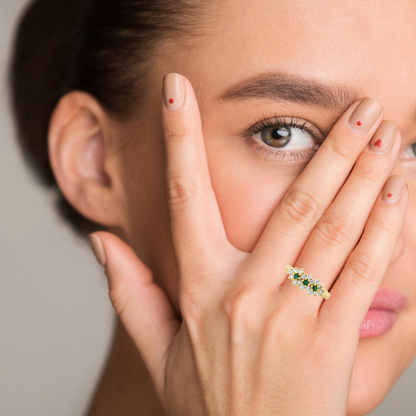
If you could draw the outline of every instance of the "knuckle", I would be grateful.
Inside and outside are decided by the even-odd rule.
[[[323,216],[316,226],[314,232],[317,237],[325,243],[332,245],[334,243],[340,246],[346,243],[349,239],[351,235],[351,226],[344,220],[340,217],[333,215],[327,214]]]
[[[335,139],[329,141],[332,150],[331,154],[336,156],[336,157],[342,161],[349,160],[351,159],[352,153],[349,145],[350,141],[348,140],[343,140]]]
[[[239,319],[242,314],[244,315],[244,312],[246,308],[247,302],[247,297],[244,292],[240,292],[236,294],[232,292],[227,295],[224,298],[222,306],[223,311],[230,322],[233,322]]]
[[[378,183],[379,183],[380,179],[380,171],[375,166],[370,163],[368,163],[364,165],[356,165],[353,173],[358,176],[358,177],[361,181],[362,182],[371,184]]]
[[[290,193],[285,197],[280,205],[280,209],[288,216],[289,216],[291,220],[295,220],[296,222],[305,223],[313,222],[318,216],[320,211],[319,204],[316,199],[312,195],[298,189],[294,189],[288,192]]]
[[[117,315],[121,316],[126,308],[129,302],[128,291],[126,290],[122,287],[114,287],[109,290],[108,295],[112,305],[117,314]]]
[[[241,333],[249,328],[253,325],[258,327],[258,320],[254,317],[252,305],[254,300],[252,290],[245,288],[237,292],[233,291],[225,296],[222,302],[222,310],[227,319],[232,332]]]
[[[346,265],[349,271],[350,272],[346,274],[351,276],[351,279],[358,283],[363,282],[371,282],[376,275],[377,266],[376,261],[373,257],[366,253],[361,252],[357,252],[349,257]]]
[[[381,231],[387,231],[389,234],[393,232],[397,226],[397,215],[389,215],[384,212],[381,214],[373,215],[370,219],[370,226]],[[394,213],[392,212],[392,214],[396,214]]]
[[[322,333],[319,333],[319,335],[310,338],[308,347],[313,355],[313,361],[318,367],[323,369],[333,365],[333,361],[332,356],[334,352],[337,354],[339,350],[336,348],[330,348],[334,343],[334,339]],[[340,340],[340,338],[335,338],[335,339]]]
[[[180,126],[176,124],[173,126],[164,126],[164,133],[165,137],[168,141],[172,141],[176,144],[185,142],[189,140],[192,136],[192,131],[190,125],[186,124],[180,125]]]
[[[194,328],[198,328],[201,322],[203,322],[204,318],[205,311],[202,303],[200,302],[196,302],[192,297],[188,298],[181,297],[180,302],[180,308],[182,317],[187,323],[189,327]]]
[[[284,309],[277,307],[265,318],[262,331],[262,338],[265,344],[272,346],[284,342],[292,346],[299,346],[303,350],[302,343],[306,349],[309,344],[309,335],[312,333],[311,328],[313,327],[315,318],[313,314],[303,316],[301,321],[294,325],[290,321]],[[302,335],[301,340],[299,337],[301,333]]]
[[[269,315],[265,321],[264,328],[264,333],[263,337],[273,343],[281,339],[284,335],[289,341],[290,337],[290,333],[287,328],[287,316],[283,315],[280,310],[276,310]]]
[[[169,204],[172,209],[179,210],[193,203],[200,197],[201,191],[201,186],[195,178],[177,175],[170,178],[167,181],[168,200]]]

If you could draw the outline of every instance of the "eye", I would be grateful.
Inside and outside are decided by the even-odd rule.
[[[297,119],[293,117],[289,118],[275,115],[273,118],[265,118],[258,121],[255,125],[250,127],[242,135],[248,144],[254,147],[256,151],[270,155],[281,160],[288,158],[291,160],[301,160],[314,155],[324,139],[323,135],[315,125],[305,120]]]
[[[316,148],[316,143],[312,135],[299,127],[292,127],[283,125],[278,127],[266,128],[257,133],[258,138],[271,147],[280,149],[283,148],[287,150],[290,149],[299,149]]]

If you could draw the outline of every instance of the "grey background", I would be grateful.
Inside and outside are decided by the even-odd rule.
[[[27,0],[0,0],[0,124],[2,128],[2,137],[0,141],[0,186],[1,192],[0,215],[0,263],[1,267],[0,290],[0,416],[79,416],[83,415],[98,381],[110,347],[115,323],[115,316],[108,297],[105,276],[93,257],[88,244],[74,235],[69,227],[59,219],[53,207],[53,196],[36,184],[22,159],[14,137],[14,131],[6,98],[6,84],[5,73],[9,58],[11,39],[17,17]],[[372,416],[416,415],[416,362],[414,362]]]

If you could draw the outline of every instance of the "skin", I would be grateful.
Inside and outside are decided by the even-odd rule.
[[[131,122],[119,124],[90,95],[80,92],[71,92],[61,99],[53,114],[48,137],[51,165],[61,190],[70,203],[84,216],[104,225],[131,246],[145,265],[152,270],[154,280],[166,293],[176,314],[180,318],[177,262],[171,236],[171,226],[165,188],[166,157],[162,124],[161,99],[162,77],[169,72],[184,74],[192,83],[200,110],[209,172],[228,240],[237,249],[249,253],[255,247],[269,219],[290,186],[311,160],[282,161],[257,152],[236,136],[264,116],[294,116],[312,123],[326,136],[344,111],[313,107],[309,104],[277,102],[267,98],[239,101],[219,101],[216,97],[237,82],[258,74],[275,71],[300,75],[331,83],[342,83],[356,91],[356,100],[371,96],[383,105],[385,119],[393,121],[401,132],[401,148],[391,173],[404,176],[409,189],[407,215],[387,271],[380,283],[406,293],[410,301],[399,313],[392,329],[381,336],[359,340],[354,363],[348,400],[348,416],[366,415],[376,408],[414,358],[416,351],[416,332],[413,324],[416,318],[415,282],[411,273],[416,264],[416,216],[410,214],[416,211],[416,158],[410,146],[415,141],[416,121],[414,117],[416,105],[412,85],[416,85],[416,46],[415,3],[408,1],[349,1],[226,1],[215,11],[215,22],[205,35],[191,43],[169,44],[150,74],[151,98],[145,109]],[[160,415],[164,414],[140,355],[130,337],[119,322],[111,355],[88,415]]]

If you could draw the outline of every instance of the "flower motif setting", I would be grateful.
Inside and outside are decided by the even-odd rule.
[[[292,285],[298,285],[301,290],[306,290],[309,296],[315,296],[322,295],[324,292],[323,286],[320,284],[320,280],[314,280],[310,274],[307,275],[304,271],[304,269],[292,268],[288,272],[288,278],[292,280]]]

